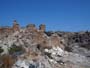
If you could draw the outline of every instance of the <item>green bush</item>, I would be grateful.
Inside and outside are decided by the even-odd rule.
[[[24,49],[20,46],[16,46],[14,43],[10,49],[9,48],[9,53],[12,54],[16,52],[24,51]]]
[[[0,46],[0,53],[2,53],[4,51]]]

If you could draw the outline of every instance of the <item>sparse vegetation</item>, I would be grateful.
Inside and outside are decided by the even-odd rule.
[[[71,52],[72,52],[72,48],[67,46],[65,48],[66,51]]]
[[[0,68],[11,68],[14,63],[15,63],[15,59],[12,59],[14,58],[10,55],[3,55],[2,58],[2,64]]]
[[[9,53],[12,54],[18,52],[23,52],[25,50],[20,46],[16,46],[14,43],[10,49],[9,48]]]
[[[0,53],[4,52],[3,51],[3,50],[0,46]]]

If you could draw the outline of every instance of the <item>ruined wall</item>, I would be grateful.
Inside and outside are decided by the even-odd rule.
[[[12,32],[12,28],[8,27],[2,27],[4,28],[0,28],[0,32],[1,34],[6,33],[11,33]]]
[[[53,45],[55,47],[59,47],[63,49],[64,49],[64,46],[61,38],[56,34],[52,34],[50,37],[50,44],[53,48]]]
[[[2,28],[0,28],[0,34],[2,32]]]
[[[36,32],[37,30],[35,24],[28,24],[27,27],[28,31],[32,33],[32,32]]]
[[[54,47],[60,46],[58,47],[64,48],[60,42],[60,37],[56,34],[51,35],[50,37],[45,34],[46,26],[43,24],[40,25],[38,30],[35,25],[36,24],[30,24],[26,26],[25,30],[25,34],[23,35],[27,35],[28,39],[30,36],[30,41],[31,39],[32,43],[36,43],[36,44],[41,46],[44,47],[51,47],[56,46]],[[14,20],[13,25],[14,26],[10,27],[6,28],[7,27],[3,28],[0,28],[0,33],[12,33],[16,31],[19,31],[20,33],[20,27],[16,20]]]
[[[1,34],[6,33],[11,33],[16,31],[20,31],[20,27],[18,23],[15,21],[17,20],[15,20],[12,27],[0,27],[0,32]]]
[[[43,24],[42,23],[39,27],[39,29],[40,31],[45,32],[46,28],[47,27]]]
[[[42,47],[46,48],[50,48],[54,46],[55,47],[62,47],[60,48],[64,49],[64,47],[62,43],[61,42],[60,37],[56,34],[51,35],[50,37],[45,34],[45,32],[46,26],[43,24],[40,25],[38,30],[37,28],[36,28],[34,24],[30,24],[27,26],[26,33],[30,33],[30,35],[32,39],[32,43],[36,43],[36,44],[41,46]]]
[[[13,24],[13,28],[12,26],[14,33],[16,31],[20,31],[20,27],[16,20],[15,20]]]

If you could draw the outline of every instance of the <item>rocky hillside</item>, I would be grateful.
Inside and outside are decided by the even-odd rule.
[[[86,56],[90,56],[90,32],[89,31],[79,32],[62,32],[58,31],[56,32],[46,32],[47,35],[50,36],[55,33],[59,35],[59,37],[63,38],[65,41],[65,45],[64,43],[65,49],[66,51],[67,49],[67,51],[76,53],[81,54]]]
[[[45,25],[43,24],[40,25],[39,29],[36,28],[34,24],[30,24],[28,25],[24,28],[20,28],[19,23],[18,25],[16,21],[14,21],[14,23],[13,27],[5,28],[1,28],[0,33],[0,68],[90,68],[90,32],[86,31],[87,32],[59,32],[61,31],[54,32],[50,32],[52,31],[47,32],[45,29]]]

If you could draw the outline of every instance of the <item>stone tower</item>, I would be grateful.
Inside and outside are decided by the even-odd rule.
[[[43,32],[45,32],[46,26],[43,24],[42,23],[39,27],[39,30]]]
[[[36,31],[36,29],[35,24],[29,24],[28,23],[27,28],[30,32],[32,32]]]
[[[0,34],[2,32],[2,28],[0,26]]]
[[[16,20],[14,20],[13,27],[13,31],[15,32],[16,31],[20,31],[20,27]]]

